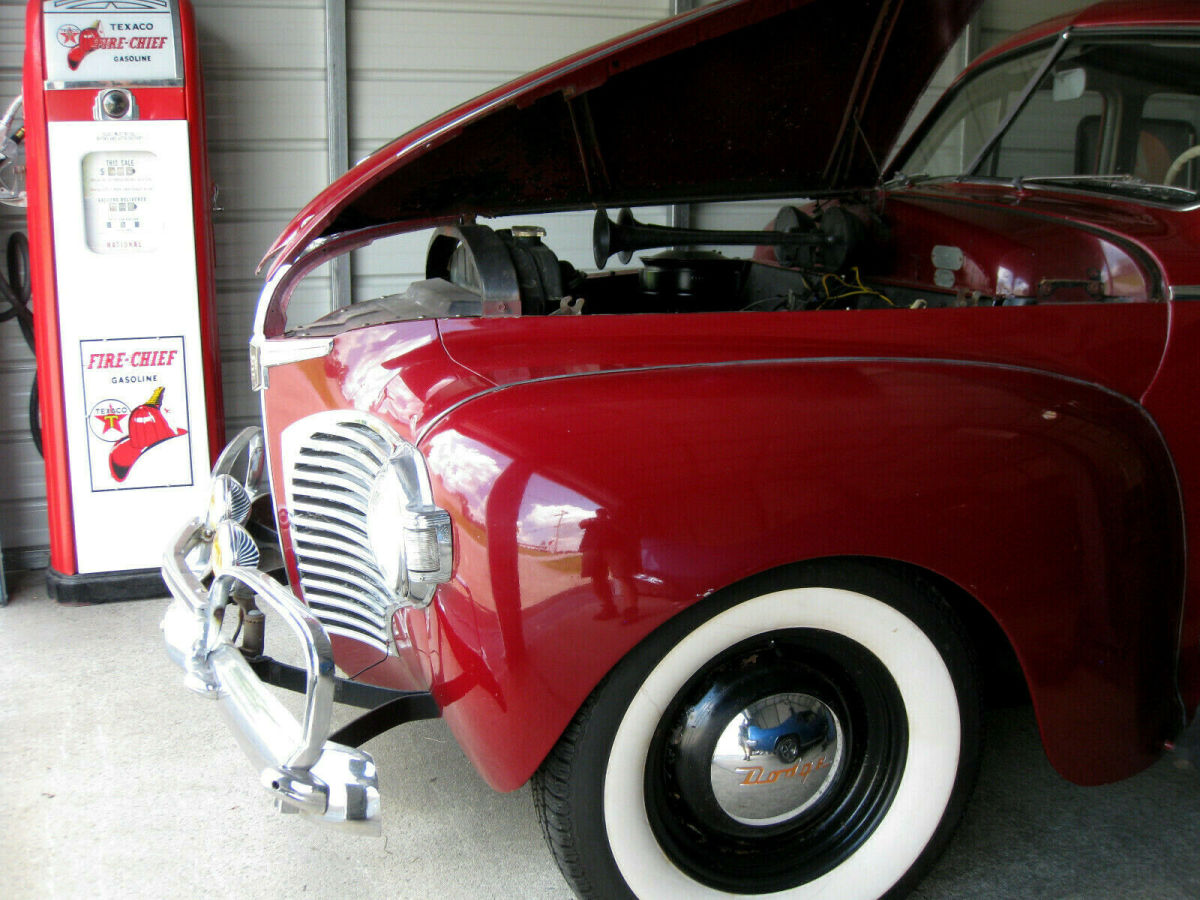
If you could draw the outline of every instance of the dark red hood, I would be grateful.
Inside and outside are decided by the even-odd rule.
[[[320,193],[296,216],[268,252],[277,265],[295,260],[320,236],[410,220],[415,227],[467,217],[536,213],[591,207],[774,196],[796,196],[871,184],[914,103],[979,0],[730,0],[657,24],[569,58],[474,99],[386,145]]]

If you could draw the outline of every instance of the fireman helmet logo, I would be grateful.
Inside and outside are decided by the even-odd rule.
[[[148,401],[132,410],[128,416],[127,437],[117,442],[109,456],[110,473],[116,481],[121,482],[125,480],[133,466],[145,452],[171,438],[186,434],[186,429],[171,427],[161,409],[165,388],[160,387],[155,389]]]
[[[103,42],[101,21],[97,20],[92,25],[81,30],[76,37],[75,45],[69,51],[67,57],[68,66],[73,71],[77,69],[85,57],[101,46]],[[64,29],[60,29],[60,37]]]

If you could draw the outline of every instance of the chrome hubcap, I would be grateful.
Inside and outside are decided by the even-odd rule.
[[[831,708],[812,695],[791,692],[774,694],[756,701],[741,710],[727,723],[715,745],[710,768],[711,788],[718,805],[727,816],[744,825],[768,826],[789,820],[815,805],[836,782],[843,763],[843,728]]]
[[[849,857],[876,826],[888,808],[903,769],[908,737],[903,703],[889,672],[873,654],[852,640],[824,630],[796,628],[761,634],[731,647],[700,670],[667,706],[648,748],[645,772],[646,812],[660,846],[674,864],[708,887],[737,894],[761,894],[784,890],[817,878]]]

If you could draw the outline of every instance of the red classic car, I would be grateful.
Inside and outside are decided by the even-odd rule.
[[[380,806],[373,759],[356,746],[404,720],[441,715],[485,780],[502,792],[530,782],[549,846],[579,896],[873,897],[909,889],[947,840],[973,785],[985,692],[1015,682],[1031,695],[1047,756],[1065,778],[1087,785],[1126,777],[1152,763],[1200,704],[1200,565],[1188,565],[1187,548],[1200,546],[1200,435],[1194,409],[1200,342],[1200,7],[1186,2],[1104,4],[1032,29],[977,60],[890,158],[914,100],[976,4],[949,0],[734,0],[702,8],[566,60],[478,98],[383,147],[305,206],[272,247],[250,353],[264,426],[239,435],[216,464],[210,509],[180,531],[163,567],[174,597],[164,622],[168,646],[194,690],[217,698],[280,807],[353,828],[377,827]],[[432,228],[422,278],[403,291],[297,323],[286,312],[299,282],[320,265],[387,236]],[[774,199],[770,227],[730,232],[640,224],[628,207]],[[594,210],[593,269],[552,251],[555,213]],[[263,609],[273,610],[301,640],[306,665],[292,668],[263,655]],[[820,724],[780,750],[750,753],[749,734],[772,734],[795,716]],[[302,722],[289,716],[266,683],[306,692]],[[331,733],[330,704],[341,699],[371,711]]]

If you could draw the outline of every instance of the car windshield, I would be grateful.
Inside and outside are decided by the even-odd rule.
[[[977,72],[957,87],[922,132],[912,152],[897,167],[910,178],[958,177],[1057,182],[1073,188],[1130,194],[1168,202],[1193,202],[1200,184],[1200,149],[1192,156],[1200,126],[1200,39],[1060,39],[1005,57]]]

